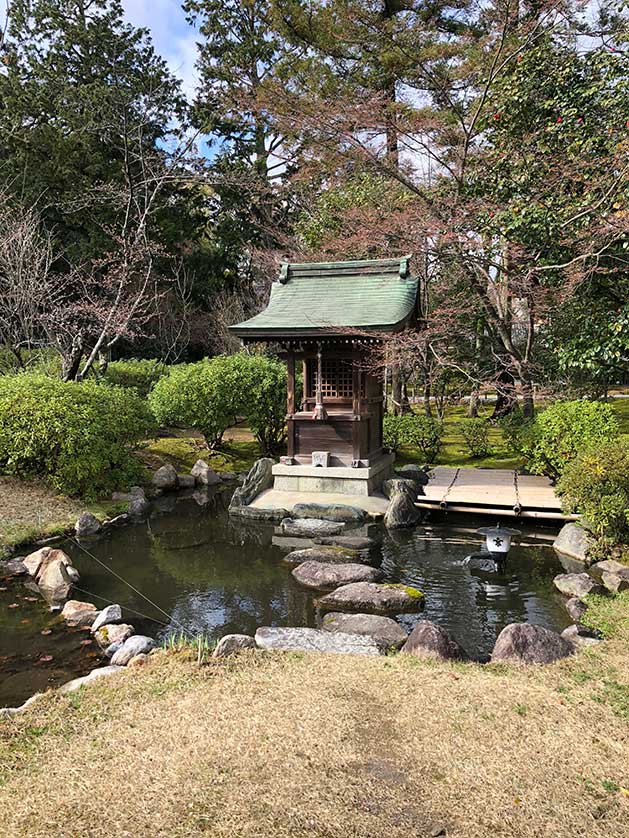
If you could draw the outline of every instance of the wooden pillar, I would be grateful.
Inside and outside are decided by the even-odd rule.
[[[289,348],[287,358],[287,457],[293,459],[295,452],[295,422],[293,417],[295,412],[295,360],[294,351]]]
[[[287,412],[288,416],[292,416],[295,412],[295,358],[293,350],[289,348],[287,358]]]

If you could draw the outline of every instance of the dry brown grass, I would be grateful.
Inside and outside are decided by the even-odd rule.
[[[16,477],[0,476],[0,558],[4,548],[14,543],[18,543],[48,534],[54,534],[73,522],[84,507],[79,502],[57,494],[41,480],[28,480]]]
[[[0,834],[4,836],[188,836],[207,834],[217,838],[294,838],[298,836],[373,838],[418,838],[429,835],[435,824],[446,826],[448,836],[521,838],[624,838],[629,835],[629,798],[622,789],[629,784],[629,713],[625,630],[617,639],[552,667],[520,669],[471,665],[430,665],[405,657],[375,658],[251,653],[200,669],[183,655],[163,652],[151,658],[145,670],[118,674],[107,683],[68,697],[52,694],[28,713],[0,727]]]

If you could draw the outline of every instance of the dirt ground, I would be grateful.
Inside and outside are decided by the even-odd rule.
[[[624,838],[629,835],[629,682],[626,651],[627,620],[616,639],[552,666],[521,669],[500,665],[428,664],[406,656],[372,658],[249,652],[222,663],[209,662],[199,668],[190,654],[159,651],[144,668],[125,671],[98,685],[66,697],[51,693],[21,716],[0,723],[0,836],[92,836],[167,837],[210,835],[214,838],[420,838],[437,834],[460,838]],[[615,608],[629,605],[626,595]]]

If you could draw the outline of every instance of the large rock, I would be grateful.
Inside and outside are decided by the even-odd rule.
[[[112,646],[117,646],[111,654],[121,648],[125,641],[134,635],[135,631],[133,626],[129,624],[119,623],[115,624],[106,624],[99,627],[94,634],[99,645],[108,652],[110,651]]]
[[[98,668],[91,671],[88,675],[74,679],[60,687],[59,692],[62,694],[72,693],[85,686],[88,686],[98,680],[109,677],[122,670],[122,666],[112,665]]]
[[[288,511],[280,508],[267,508],[248,506],[241,506],[231,507],[230,505],[229,513],[246,519],[264,521],[273,521],[278,522],[284,520],[288,515]]]
[[[602,583],[606,590],[613,593],[619,593],[626,590],[629,590],[629,579],[624,575],[613,573],[603,572],[601,579]]]
[[[535,664],[547,664],[568,656],[574,653],[574,645],[558,634],[540,626],[520,623],[513,623],[506,626],[498,637],[491,656],[491,662],[505,662]]]
[[[408,464],[395,469],[396,474],[405,479],[412,479],[420,486],[427,485],[429,481],[429,472],[430,470],[428,466],[421,466],[410,464]]]
[[[121,622],[122,618],[122,610],[120,605],[116,604],[111,604],[100,611],[96,617],[92,625],[92,631],[95,632],[104,625]]]
[[[578,624],[574,624],[565,629],[561,634],[562,637],[573,645],[577,649],[586,647],[598,644],[601,640],[600,635],[594,630],[588,627]]]
[[[367,537],[338,535],[336,536],[321,536],[314,539],[316,544],[326,546],[334,546],[346,548],[350,550],[362,551],[371,549],[375,544],[374,540]]]
[[[414,613],[421,611],[424,606],[424,594],[416,589],[404,585],[361,582],[357,582],[340,587],[316,601],[318,606],[325,610],[337,610],[363,612],[379,614]]]
[[[403,492],[394,495],[387,508],[384,518],[384,524],[387,529],[395,529],[408,528],[414,526],[420,520],[421,515],[414,503],[412,499],[407,492]]]
[[[295,518],[317,519],[358,525],[364,523],[368,516],[366,512],[362,509],[348,505],[339,504],[309,503],[299,503],[294,505],[291,515]]]
[[[213,653],[214,658],[226,657],[239,652],[244,649],[256,649],[256,643],[254,637],[243,634],[230,634],[222,637],[219,641]]]
[[[339,547],[327,547],[323,546],[319,547],[314,547],[296,550],[285,555],[282,561],[287,565],[296,567],[306,562],[315,562],[333,564],[341,564],[347,562],[354,562],[361,563],[361,556],[360,552]]]
[[[586,573],[571,573],[557,575],[553,581],[556,588],[564,595],[571,597],[581,598],[589,594],[600,594],[604,593],[604,589],[596,580]]]
[[[23,563],[28,573],[37,580],[39,576],[43,573],[47,565],[60,560],[66,565],[71,565],[71,560],[62,550],[48,547],[43,547],[24,558]]]
[[[119,666],[126,666],[133,657],[140,654],[146,654],[156,647],[156,643],[152,638],[141,635],[134,635],[126,640],[120,649],[115,653],[111,659],[112,665]]]
[[[257,647],[266,650],[336,653],[346,654],[379,655],[385,651],[373,638],[365,636],[341,633],[335,633],[309,628],[260,627],[256,632],[255,639]]]
[[[170,491],[175,490],[178,486],[178,477],[177,472],[174,466],[170,464],[166,464],[158,469],[153,475],[152,480],[153,487],[161,491]]]
[[[292,575],[299,584],[315,590],[328,591],[355,582],[375,582],[382,578],[383,574],[380,570],[358,563],[346,563],[334,564],[316,561],[306,561],[293,569]]]
[[[353,614],[338,612],[329,612],[322,618],[322,628],[326,631],[335,632],[372,637],[380,647],[391,648],[399,648],[406,642],[408,634],[396,621],[388,617],[371,614]]]
[[[117,501],[129,502],[130,501],[137,497],[145,498],[145,491],[143,487],[137,486],[132,486],[128,492],[114,492],[112,495],[112,500]]]
[[[61,612],[61,616],[69,626],[84,628],[92,625],[98,612],[96,606],[92,603],[74,600],[68,600],[65,604]]]
[[[234,492],[230,504],[230,509],[247,506],[261,493],[267,489],[272,487],[274,479],[272,473],[274,462],[271,458],[261,458],[255,463],[246,476],[241,487],[237,488]]]
[[[418,485],[414,480],[407,478],[398,478],[386,479],[382,485],[382,492],[388,499],[392,499],[396,495],[403,493],[408,494],[412,501],[416,500],[418,493]]]
[[[58,559],[46,564],[45,569],[37,576],[37,584],[43,596],[50,605],[54,607],[59,605],[67,599],[72,587],[73,579],[68,572],[65,562],[61,559]]]
[[[22,559],[13,559],[0,562],[0,577],[15,577],[27,575],[28,571]]]
[[[588,607],[586,603],[576,597],[572,597],[565,602],[565,607],[569,615],[574,621],[578,623],[586,612]]]
[[[421,659],[430,659],[442,661],[457,660],[464,660],[468,657],[462,648],[448,633],[445,629],[430,621],[425,620],[419,622],[413,630],[401,650],[402,653],[410,654]]]
[[[100,521],[91,512],[85,511],[79,517],[75,525],[75,532],[78,537],[88,537],[98,534],[102,528]]]
[[[613,593],[617,593],[629,589],[629,566],[623,564],[614,560],[605,560],[592,565],[589,570],[590,574],[602,582],[603,586],[609,591]]]
[[[324,536],[335,535],[341,533],[345,527],[345,523],[327,521],[316,519],[304,519],[296,520],[291,518],[287,518],[282,520],[280,525],[282,533],[286,535],[309,538]]]
[[[587,555],[589,550],[596,541],[583,527],[576,523],[570,522],[563,526],[553,544],[554,549],[558,552],[587,563]]]
[[[151,505],[149,501],[143,496],[136,496],[131,499],[127,508],[127,515],[134,520],[139,520],[146,517],[150,513]]]
[[[220,484],[222,481],[221,477],[203,460],[198,459],[191,470],[191,475],[196,483],[197,484],[203,486],[214,486]]]

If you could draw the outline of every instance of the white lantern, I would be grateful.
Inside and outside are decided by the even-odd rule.
[[[514,537],[522,535],[521,531],[505,527],[501,527],[497,525],[496,527],[484,527],[477,530],[478,533],[485,536],[486,542],[486,549],[491,554],[499,554],[501,557],[506,555],[510,549],[512,540]]]

